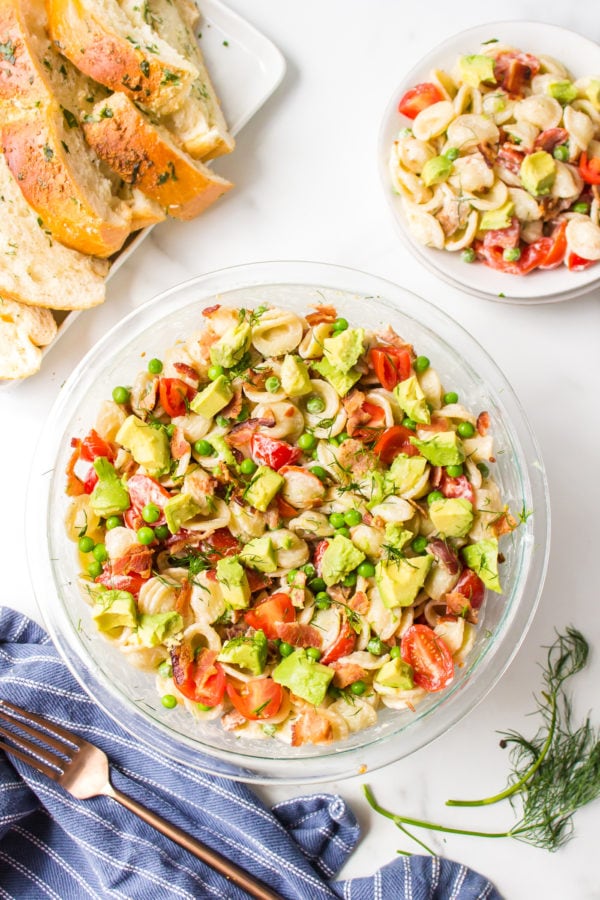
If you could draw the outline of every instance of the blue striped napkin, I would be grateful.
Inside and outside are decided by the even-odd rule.
[[[0,607],[0,697],[47,716],[101,747],[111,759],[114,785],[239,864],[288,900],[406,898],[421,900],[502,900],[493,886],[481,876],[454,862],[425,856],[399,857],[371,876],[332,882],[360,838],[357,821],[341,797],[319,793],[280,803],[270,810],[243,784],[193,771],[161,755],[155,748],[141,745],[104,714],[78,686],[43,630],[21,614]],[[185,899],[240,900],[248,895],[107,797],[78,802],[53,782],[0,751],[0,897],[33,900],[48,897],[63,900],[119,898],[123,900]]]

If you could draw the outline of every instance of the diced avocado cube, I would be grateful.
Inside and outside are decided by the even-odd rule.
[[[409,558],[382,560],[377,563],[375,576],[376,582],[382,601],[387,608],[411,606],[424,583],[433,561],[433,557],[429,554]]]
[[[417,484],[424,474],[427,464],[427,460],[422,456],[410,456],[401,453],[395,457],[387,473],[386,478],[389,484],[393,486],[394,492],[400,495],[409,491]]]
[[[134,597],[130,592],[122,590],[107,590],[96,594],[93,605],[92,616],[100,632],[109,633],[116,629],[126,627],[133,628],[137,627],[137,610]]]
[[[445,537],[464,537],[470,530],[473,523],[473,506],[469,501],[463,498],[444,498],[432,502],[429,506],[429,516],[437,531]]]
[[[380,685],[402,690],[410,690],[414,688],[414,681],[413,670],[410,665],[400,658],[395,658],[388,661],[379,669],[375,677],[374,681]]]
[[[417,423],[430,424],[430,414],[425,395],[420,385],[416,376],[413,375],[398,384],[394,389],[394,394],[402,410]]]
[[[370,498],[366,506],[370,510],[383,501],[387,497],[396,491],[393,485],[387,478],[388,473],[384,473],[376,471],[369,472],[370,484]]]
[[[112,464],[104,457],[99,457],[94,460],[94,468],[98,476],[98,480],[90,496],[90,507],[97,516],[104,517],[120,514],[130,507],[130,498],[128,493],[117,474]]]
[[[230,402],[233,396],[233,390],[229,381],[224,375],[221,375],[206,387],[197,393],[190,402],[189,406],[192,411],[206,418],[210,418],[214,416]]]
[[[361,373],[352,367],[347,373],[335,368],[328,359],[324,358],[320,360],[312,363],[312,368],[316,370],[321,376],[331,384],[340,397],[344,397],[361,377]]]
[[[395,523],[386,523],[385,530],[384,544],[392,547],[398,550],[402,550],[405,545],[412,539],[413,533],[400,525]]]
[[[336,335],[325,339],[323,345],[325,358],[333,368],[346,374],[350,371],[363,353],[364,333],[364,328],[349,328]]]
[[[289,689],[295,695],[316,706],[320,706],[324,700],[330,683],[334,675],[334,670],[307,657],[305,649],[299,648],[288,656],[284,658],[272,672],[272,676],[274,681]]]
[[[274,572],[278,568],[275,551],[272,541],[269,535],[264,535],[250,541],[244,545],[239,555],[242,562],[247,566],[261,572],[268,573]]]
[[[250,601],[251,593],[247,577],[244,569],[236,557],[224,557],[217,562],[216,572],[217,580],[221,587],[223,598],[228,605],[235,609],[243,609],[248,607]]]
[[[281,366],[280,377],[282,388],[289,397],[297,397],[310,393],[312,389],[310,377],[307,366],[300,357],[289,354],[285,356]]]
[[[422,169],[421,174],[421,178],[424,184],[428,187],[444,182],[450,176],[453,166],[453,162],[447,157],[442,155],[428,159]]]
[[[202,511],[191,495],[183,493],[180,493],[170,498],[164,505],[164,513],[169,531],[173,534],[177,533],[185,522],[197,515]]]
[[[210,443],[220,458],[229,466],[237,466],[237,461],[230,447],[222,435],[212,433],[210,436]]]
[[[251,506],[260,511],[265,512],[273,499],[284,484],[285,479],[272,469],[267,466],[259,466],[244,493],[244,498]]]
[[[507,199],[504,204],[496,209],[484,212],[481,218],[479,227],[481,231],[490,230],[501,230],[510,226],[515,207],[513,200]]]
[[[586,87],[585,86],[584,93],[585,97],[590,101],[596,110],[600,111],[600,81],[596,79],[591,79]]]
[[[165,428],[156,428],[143,421],[134,415],[129,415],[120,427],[114,440],[130,452],[134,460],[149,474],[154,477],[159,477],[169,471],[170,463],[170,444]]]
[[[262,630],[258,630],[252,636],[240,635],[225,642],[217,658],[220,662],[226,662],[248,670],[255,675],[260,675],[264,670],[267,658],[267,638]]]
[[[137,633],[141,643],[147,647],[153,647],[157,646],[183,629],[183,620],[180,614],[175,611],[170,611],[152,614],[143,614],[140,616]]]
[[[481,579],[486,586],[497,593],[503,593],[498,574],[498,540],[494,539],[485,539],[473,544],[465,546],[462,550],[462,554],[467,566],[473,570]]]
[[[322,577],[329,587],[339,582],[365,560],[365,554],[354,545],[351,540],[342,535],[337,535],[328,544],[321,559]]]
[[[480,54],[469,55],[461,56],[458,63],[461,80],[471,87],[478,88],[481,82],[496,83],[496,78],[494,72],[494,62],[493,58]]]
[[[465,454],[460,440],[455,431],[433,433],[422,440],[411,436],[410,441],[419,451],[422,456],[435,466],[445,466],[460,465],[465,459]]]
[[[547,93],[563,105],[571,104],[578,96],[578,90],[573,83],[567,80],[558,81],[550,83],[547,87]]]
[[[215,365],[219,365],[225,368],[231,368],[240,362],[250,346],[251,340],[251,328],[249,324],[245,322],[239,322],[234,326],[230,327],[216,343],[212,345],[210,352],[211,362]]]
[[[557,167],[556,162],[550,153],[540,150],[525,156],[520,166],[519,177],[524,188],[535,197],[549,194],[556,178]]]

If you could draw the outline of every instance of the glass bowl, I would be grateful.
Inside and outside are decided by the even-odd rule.
[[[435,69],[450,70],[459,55],[477,53],[480,44],[494,40],[534,54],[551,56],[563,63],[576,78],[600,72],[600,45],[566,28],[541,22],[504,21],[478,25],[454,35],[428,53],[402,79],[394,91],[383,116],[378,143],[378,162],[381,181],[402,242],[428,269],[448,283],[482,299],[513,303],[546,303],[567,300],[591,291],[600,283],[600,264],[579,272],[570,271],[563,265],[548,271],[537,270],[525,276],[502,273],[480,263],[468,265],[463,262],[460,253],[434,249],[421,244],[413,238],[408,227],[401,197],[393,192],[389,170],[389,157],[392,144],[400,129],[411,123],[398,112],[398,102],[405,92],[416,84],[430,79],[430,73]]]
[[[482,699],[502,675],[524,637],[540,596],[548,553],[548,502],[545,476],[538,446],[516,397],[502,374],[475,340],[445,314],[417,296],[386,280],[347,268],[309,262],[271,262],[236,267],[195,278],[160,294],[125,318],[90,351],[64,385],[44,429],[34,463],[28,498],[27,520],[37,528],[31,569],[36,596],[48,631],[76,679],[105,711],[141,741],[152,743],[173,758],[200,769],[244,781],[298,783],[339,779],[382,766],[416,751],[449,729]],[[199,723],[184,710],[165,710],[155,690],[154,676],[131,667],[120,652],[99,635],[77,585],[79,569],[75,545],[67,538],[63,524],[67,505],[64,471],[71,452],[70,437],[84,435],[94,422],[100,400],[110,397],[114,385],[131,383],[145,360],[160,355],[178,339],[200,326],[202,309],[215,303],[251,307],[267,301],[303,314],[315,303],[330,302],[351,323],[372,329],[389,324],[431,359],[443,382],[458,390],[468,408],[489,410],[496,442],[496,474],[503,496],[514,511],[533,510],[533,515],[503,541],[505,594],[487,596],[473,649],[448,690],[428,696],[413,712],[382,710],[376,725],[335,744],[293,748],[276,741],[254,741],[223,731],[217,723]]]

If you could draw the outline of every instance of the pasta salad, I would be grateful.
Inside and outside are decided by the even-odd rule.
[[[600,76],[575,79],[560,62],[546,55],[536,55],[493,41],[483,44],[477,53],[459,57],[451,72],[435,69],[428,80],[409,89],[400,100],[398,110],[410,126],[401,129],[390,151],[390,170],[393,189],[400,195],[409,230],[417,241],[435,249],[460,252],[465,263],[482,262],[493,269],[522,276],[536,269],[551,269],[564,264],[572,271],[584,270],[600,260]]]
[[[84,594],[97,628],[136,665],[152,672],[165,709],[184,707],[200,721],[216,720],[225,729],[250,738],[279,739],[295,747],[341,740],[376,723],[379,709],[411,709],[428,694],[446,689],[470,650],[486,590],[501,593],[499,539],[517,526],[493,478],[494,450],[489,413],[469,411],[451,385],[443,385],[430,361],[388,327],[378,333],[351,326],[331,306],[321,305],[304,317],[270,306],[240,309],[216,305],[202,311],[203,327],[149,362],[130,385],[116,385],[86,436],[74,437],[66,476],[68,536],[77,543]]]

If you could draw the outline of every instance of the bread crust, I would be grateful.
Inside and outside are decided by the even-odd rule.
[[[163,206],[171,217],[188,220],[198,215],[234,185],[222,178],[178,148],[166,130],[154,124],[124,94],[114,94],[107,100],[96,104],[93,117],[83,127],[88,142],[98,156],[128,183],[134,185]]]
[[[197,73],[193,65],[179,56],[179,62],[166,62],[152,47],[152,43],[137,42],[134,37],[119,33],[92,0],[46,0],[50,34],[62,52],[84,73],[114,91],[124,92],[133,100],[154,111],[165,114],[176,110],[184,100]]]
[[[0,379],[20,379],[30,376],[39,370],[42,357],[41,347],[48,345],[55,337],[57,330],[56,321],[49,310],[35,307],[25,306],[11,299],[0,298]]]

